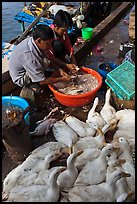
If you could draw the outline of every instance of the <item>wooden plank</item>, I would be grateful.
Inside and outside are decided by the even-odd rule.
[[[125,2],[120,6],[99,24],[94,28],[93,35],[92,39],[86,42],[82,45],[81,44],[75,53],[75,57],[78,65],[80,65],[80,64],[85,57],[90,53],[92,48],[99,42],[99,40],[105,36],[126,14],[129,10],[130,8],[131,10],[132,4],[129,2]]]

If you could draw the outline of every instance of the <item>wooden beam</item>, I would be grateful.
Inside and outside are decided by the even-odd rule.
[[[93,31],[93,35],[92,39],[86,42],[82,45],[80,45],[75,54],[75,57],[78,65],[80,65],[80,64],[85,57],[90,53],[92,48],[99,42],[99,40],[105,36],[126,14],[129,10],[130,9],[132,8],[132,4],[129,2],[125,2],[120,6],[99,24],[95,27]]]

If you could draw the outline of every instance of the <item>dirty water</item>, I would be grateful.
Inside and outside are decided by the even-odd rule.
[[[94,90],[98,87],[98,79],[97,81],[96,77],[92,76],[91,74],[87,74],[82,72],[83,73],[78,73],[78,75],[74,76],[70,81],[66,83],[67,82],[58,82],[53,84],[53,87],[58,91],[65,94],[70,95],[80,95],[85,93],[90,92]]]

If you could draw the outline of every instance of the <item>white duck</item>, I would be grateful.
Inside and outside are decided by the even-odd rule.
[[[72,146],[78,141],[78,137],[75,131],[74,131],[63,121],[61,120],[57,122],[53,125],[53,132],[54,136],[57,141],[62,143],[69,147],[70,149],[70,155],[72,152]]]
[[[128,109],[124,110],[121,110],[116,112],[116,114],[119,120],[117,127],[117,130],[114,135],[113,138],[114,139],[121,137],[123,137],[123,136],[128,140],[129,144],[132,149],[132,151],[135,147],[135,111],[133,110]]]
[[[47,185],[39,185],[23,186],[19,186],[15,187],[12,189],[11,190],[8,197],[8,201],[11,202],[58,202],[58,201],[60,194],[60,190],[57,184],[57,179],[60,173],[64,171],[66,169],[65,167],[61,168],[59,166],[59,168],[54,170],[51,174],[49,180],[49,186]]]
[[[55,142],[50,141],[52,142],[48,142],[43,144],[37,148],[33,150],[29,156],[27,157],[30,158],[36,157],[44,159],[46,155],[47,155],[51,152],[61,152],[65,150],[65,148],[67,152],[67,146],[65,144],[55,141],[57,142],[53,141]]]
[[[120,122],[121,121],[127,120],[132,121],[133,120],[134,122],[135,118],[135,110],[129,109],[123,109],[125,110],[120,110],[116,112],[116,116]]]
[[[118,129],[115,134],[114,137],[114,138],[118,138],[120,134],[122,138],[122,134],[126,133],[124,134],[126,134],[126,138],[129,139],[135,139],[135,110],[128,109],[124,109],[124,110],[117,111],[116,114],[117,117],[119,121],[117,125],[117,129]]]
[[[75,166],[75,161],[77,157],[83,153],[83,150],[79,151],[75,153],[72,153],[67,159],[67,168],[64,172],[63,174],[62,172],[58,178],[57,182],[61,190],[63,189],[67,189],[72,187],[75,180],[76,180],[78,173],[78,171],[76,167]],[[34,184],[39,184],[44,185],[45,183],[48,184],[49,177],[52,171],[56,168],[58,168],[57,165],[56,167],[52,167],[52,168],[48,170],[44,170],[40,172],[34,182]]]
[[[68,150],[67,146],[61,143],[57,142],[47,142],[49,143],[45,143],[34,150],[33,150],[23,163],[19,165],[9,173],[6,177],[3,182],[3,189],[7,195],[9,191],[15,184],[16,183],[17,185],[21,177],[22,176],[27,177],[28,173],[31,167],[32,170],[34,166],[36,168],[37,166],[40,167],[36,164],[38,164],[39,160],[44,160],[49,153],[52,152],[57,152],[57,154],[61,152],[61,153],[66,152],[68,152]],[[28,171],[25,170],[28,169]],[[29,159],[29,163],[28,161]],[[27,165],[28,163],[28,167]],[[26,172],[26,176],[25,174]]]
[[[126,162],[126,160],[124,159],[110,159],[108,162],[108,164],[106,174],[106,182],[108,180],[110,175],[116,170],[117,170],[118,167],[122,169],[123,170],[121,166],[121,164]]]
[[[125,139],[127,140],[132,151],[135,149],[135,137],[135,133],[134,133],[132,134],[130,133],[134,131],[135,132],[135,130],[132,130],[136,128],[134,127],[133,129],[132,126],[131,127],[131,131],[130,130],[126,128],[126,123],[125,125],[125,130],[119,129],[119,126],[118,129],[113,136],[113,141],[117,141],[117,139],[124,136]],[[131,136],[134,137],[134,138],[131,138]]]
[[[95,124],[102,129],[105,124],[105,122],[102,116],[97,112],[95,110],[98,104],[99,100],[99,99],[97,96],[94,100],[93,106],[92,107],[88,113],[88,114],[87,118],[86,123],[92,126],[92,123]]]
[[[79,151],[75,153],[72,153],[67,159],[67,169],[59,175],[57,182],[59,186],[60,189],[62,190],[72,188],[76,179],[78,175],[78,171],[75,165],[75,162],[78,156],[80,156],[83,152],[83,150]]]
[[[111,93],[111,89],[109,88],[106,93],[105,99],[105,103],[100,112],[101,116],[102,116],[106,123],[110,125],[114,128],[116,127],[118,120],[116,116],[116,109],[115,111],[114,107],[111,106],[110,101]]]
[[[135,169],[132,157],[132,153],[129,145],[127,140],[124,138],[119,138],[120,147],[124,150],[122,154],[118,157],[121,158],[123,158],[127,161],[123,164],[122,165],[122,169],[123,167],[124,171],[128,171],[131,175],[131,177],[129,178],[127,178],[127,182],[129,187],[132,192],[135,192]]]
[[[84,149],[83,155],[82,153],[79,157],[77,157],[75,164],[78,170],[80,171],[87,163],[88,162],[92,161],[98,157],[99,157],[99,156],[101,152],[101,150],[96,148],[92,148],[94,149]]]
[[[116,197],[115,191],[116,189],[116,181],[117,181],[124,176],[126,177],[131,175],[126,173],[118,169],[119,170],[114,171],[111,175],[108,181],[107,182],[103,182],[97,185],[81,186],[76,186],[69,190],[69,201],[72,202],[92,202],[115,202],[117,198]]]
[[[35,180],[38,175],[39,172],[45,170],[49,168],[49,165],[51,161],[56,159],[62,155],[62,153],[60,152],[50,152],[45,158],[44,160],[36,156],[35,154],[35,158],[34,156],[26,159],[23,163],[19,165],[10,172],[6,177],[3,182],[3,196],[6,197],[9,193],[12,188],[16,186],[21,185],[29,186],[33,184]]]
[[[118,159],[114,160],[109,160],[108,163],[107,171],[106,176],[106,181],[107,181],[112,173],[119,168],[123,171],[124,171],[124,170],[121,165],[125,163],[127,161],[124,159]],[[118,197],[123,194],[126,193],[128,193],[130,190],[128,185],[127,182],[126,178],[123,177],[117,181],[116,184],[117,188],[116,189],[116,196]]]
[[[132,156],[132,152],[127,139],[123,137],[121,137],[118,139],[120,148],[123,149],[123,153],[118,157],[121,158],[125,158],[126,160],[127,161],[132,164],[133,163]]]
[[[84,122],[73,116],[68,116],[70,117],[66,117],[65,122],[77,133],[79,137],[83,137],[94,136],[97,130],[98,133],[102,133],[102,132],[99,126],[94,123],[94,122],[91,124],[90,125]]]
[[[55,160],[59,158],[62,154],[61,152],[52,151],[48,153],[45,157],[45,158],[39,156],[35,154],[34,156],[32,152],[31,157],[29,157],[22,163],[22,167],[23,167],[25,171],[29,171],[29,173],[32,169],[33,172],[38,172],[44,170],[49,169],[50,165],[50,162]]]
[[[90,162],[87,163],[80,172],[75,182],[74,186],[81,185],[98,184],[105,181],[106,180],[107,162],[107,155],[110,155],[115,149],[112,144],[107,144],[101,151],[100,156],[94,160]]]
[[[73,146],[73,151],[75,152],[81,149],[91,149],[93,148],[102,149],[106,144],[105,140],[104,135],[100,134],[94,137],[90,137],[80,138]],[[102,129],[103,134],[105,134],[109,129],[110,127],[107,123]]]

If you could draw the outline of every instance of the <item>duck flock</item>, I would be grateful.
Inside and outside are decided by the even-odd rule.
[[[92,108],[88,113],[86,121],[81,121],[77,118],[70,115],[58,121],[47,117],[40,121],[37,127],[37,130],[29,134],[36,135],[47,134],[47,128],[46,124],[48,124],[48,128],[52,128],[53,134],[56,140],[44,144],[33,150],[23,163],[20,164],[7,175],[3,182],[2,197],[4,202],[85,202],[133,202],[135,199],[135,164],[133,158],[133,153],[135,150],[135,110],[127,109],[116,111],[110,103],[111,91],[109,88],[106,93],[105,103],[100,112],[101,113],[95,111],[99,101],[98,97],[95,98]],[[51,162],[55,161],[60,158],[67,151],[66,165],[57,165],[51,166]],[[110,142],[106,142],[105,135],[108,131],[112,131],[116,130]],[[42,131],[39,130],[43,127]]]

